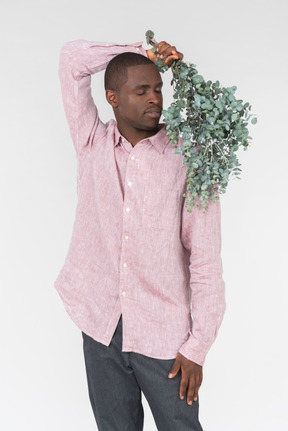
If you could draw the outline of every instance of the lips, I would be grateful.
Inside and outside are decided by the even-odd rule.
[[[162,110],[158,108],[150,108],[150,109],[145,111],[145,114],[151,118],[160,118]]]
[[[157,111],[148,111],[150,112],[146,112],[145,114],[150,117],[153,118],[160,118],[161,114],[161,112]]]

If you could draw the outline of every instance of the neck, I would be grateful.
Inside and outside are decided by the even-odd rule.
[[[155,135],[159,130],[160,128],[158,124],[155,129],[151,130],[144,130],[126,127],[123,125],[119,124],[119,122],[117,122],[117,126],[120,133],[127,141],[131,143],[133,147],[139,142],[145,139]]]

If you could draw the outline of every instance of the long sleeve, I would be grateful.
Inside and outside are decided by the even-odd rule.
[[[207,353],[214,341],[222,321],[225,310],[225,284],[222,278],[221,241],[221,217],[220,200],[216,201],[210,201],[208,209],[205,213],[202,209],[193,208],[192,213],[188,212],[186,206],[183,207],[181,235],[181,241],[184,246],[190,253],[190,263],[191,311],[193,324],[189,339],[182,345],[179,351],[182,355],[200,365],[203,365]]]
[[[92,145],[94,136],[105,134],[105,126],[99,118],[98,112],[91,94],[91,75],[106,68],[110,60],[120,53],[127,52],[135,52],[147,56],[146,52],[142,47],[142,42],[126,45],[121,45],[97,42],[91,42],[82,40],[65,43],[61,50],[59,69],[59,74],[65,112],[69,126],[74,145],[77,153],[87,146]]]

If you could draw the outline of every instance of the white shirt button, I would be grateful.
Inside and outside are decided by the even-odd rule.
[[[123,266],[125,269],[127,267],[127,263],[124,263]]]
[[[136,159],[135,158],[132,154],[131,159],[132,160]]]
[[[129,238],[126,234],[125,239],[125,240],[129,240],[127,239]]]
[[[128,183],[129,188],[130,187],[132,186],[132,182],[130,180]]]
[[[126,294],[126,292],[124,290],[122,293],[122,296],[125,296]]]
[[[130,210],[130,208],[128,206],[126,209],[127,214]]]
[[[137,46],[136,51],[140,52],[139,51],[139,48]]]

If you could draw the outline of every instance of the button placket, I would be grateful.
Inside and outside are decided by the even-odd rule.
[[[127,271],[129,268],[126,259],[127,258],[125,244],[129,238],[128,234],[124,234],[122,238],[123,243],[122,246],[122,257],[121,255],[122,266],[120,282],[120,293],[123,299],[127,296],[127,290],[126,292],[127,287],[126,282]],[[130,220],[132,220],[130,212],[133,210],[133,206],[131,210],[130,205],[131,203],[129,197],[129,192],[128,195],[128,200],[127,198],[127,194],[125,190],[124,213],[125,211],[126,215],[123,219],[123,231],[129,232]],[[125,183],[130,189],[133,185],[133,181],[131,181],[131,177],[133,180],[133,173],[135,165],[131,166],[132,173],[130,172],[129,165],[129,161],[128,159],[126,178],[128,177],[130,179],[125,179]],[[130,159],[131,161],[135,161],[135,156],[131,154]]]

